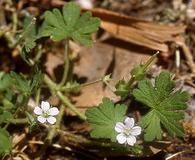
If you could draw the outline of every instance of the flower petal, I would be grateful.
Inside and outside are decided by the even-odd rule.
[[[45,123],[46,122],[46,118],[42,116],[38,116],[37,119],[40,123]]]
[[[121,133],[117,135],[116,140],[117,138],[118,143],[122,144],[126,142],[127,138],[126,137],[123,133]]]
[[[37,106],[35,107],[33,112],[37,115],[41,115],[42,113],[42,109],[39,107]]]
[[[47,120],[50,124],[54,124],[56,122],[56,118],[52,116],[49,116],[47,119]]]
[[[58,114],[59,112],[58,108],[57,107],[53,107],[49,109],[49,115],[53,116]]]
[[[134,123],[134,118],[131,118],[127,117],[124,122],[126,127],[132,128],[134,126],[135,122]]]
[[[115,131],[119,133],[123,132],[125,127],[125,125],[123,123],[119,122],[117,122],[115,126]]]
[[[130,136],[127,137],[127,143],[132,146],[136,143],[136,139],[135,136],[130,135]]]
[[[49,110],[50,106],[49,102],[45,101],[42,101],[41,103],[41,107],[44,112],[47,112]]]
[[[131,134],[134,136],[140,135],[141,133],[141,127],[137,126],[133,127],[131,130]]]

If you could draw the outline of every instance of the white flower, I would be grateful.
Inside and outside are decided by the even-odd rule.
[[[77,3],[83,8],[88,9],[92,9],[93,8],[93,4],[92,0],[76,0]]]
[[[41,107],[37,106],[34,108],[34,112],[37,116],[38,114],[37,120],[41,123],[45,123],[46,121],[50,123],[50,124],[54,124],[56,122],[56,118],[54,116],[58,114],[59,112],[58,108],[54,107],[51,107],[50,109],[50,104],[48,102],[44,101],[41,102]]]
[[[127,143],[129,145],[133,146],[136,142],[136,136],[140,135],[141,133],[141,127],[137,126],[133,126],[135,125],[134,119],[132,118],[127,117],[124,122],[125,123],[117,122],[115,126],[115,130],[118,134],[119,133],[116,138],[118,142],[118,143],[122,144]]]

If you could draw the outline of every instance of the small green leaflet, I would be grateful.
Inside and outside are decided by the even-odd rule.
[[[36,45],[36,33],[37,35],[36,26],[36,18],[28,17],[26,17],[24,21],[24,32],[22,34],[22,38],[24,41],[24,47],[26,52],[30,52],[32,48],[33,49]]]
[[[31,76],[29,79],[29,80],[24,76],[21,74],[16,74],[18,73],[11,71],[8,75],[8,73],[3,75],[3,76],[0,80],[0,91],[7,90],[12,90],[12,92],[14,91],[19,92],[23,94],[31,94],[31,92],[37,90],[41,83],[43,78],[43,75],[41,71],[38,67],[34,66]]]
[[[146,129],[145,130],[145,134],[144,136],[145,140],[150,141],[154,140],[155,138],[160,139],[162,138],[162,133],[161,124],[166,129],[171,136],[180,136],[180,137],[184,136],[184,130],[182,125],[179,121],[183,119],[184,113],[179,111],[181,111],[187,108],[187,104],[185,103],[189,100],[189,96],[186,92],[178,91],[174,91],[174,83],[171,79],[170,73],[166,72],[162,72],[159,76],[156,77],[154,86],[151,82],[152,81],[147,80],[143,80],[138,83],[138,89],[134,89],[133,91],[133,95],[137,101],[141,102],[145,105],[151,108],[151,109],[141,120],[141,126]]]
[[[1,91],[6,90],[12,90],[12,94],[13,92],[13,91],[17,90],[18,91],[25,94],[29,92],[30,88],[29,87],[28,82],[23,76],[16,73],[12,71],[8,74],[7,72],[0,80],[0,91],[3,90]]]
[[[3,77],[0,78],[0,91],[5,90],[11,86],[12,84],[12,80],[9,74],[5,74],[1,76]]]
[[[9,134],[7,131],[1,128],[0,129],[0,157],[10,153],[11,149],[11,142]]]
[[[23,77],[25,76],[23,76],[12,71],[11,70],[10,77],[12,78],[13,88],[19,91],[20,93],[25,94],[29,94],[30,90],[30,87],[27,80]]]
[[[46,11],[44,15],[45,15],[45,20],[43,24],[42,32],[42,36],[51,36],[52,40],[59,41],[66,38],[71,38],[75,41],[81,43],[82,45],[91,46],[93,42],[90,34],[97,31],[100,25],[100,21],[98,18],[94,18],[90,12],[87,12],[83,13],[80,17],[80,7],[76,4],[72,2],[70,2],[65,5],[64,5],[62,13],[61,13],[59,9],[53,9],[53,11]]]
[[[116,136],[117,134],[115,130],[114,129],[117,122],[123,122],[124,120],[127,109],[127,106],[118,104],[114,105],[114,103],[108,98],[103,98],[103,100],[101,104],[97,107],[89,109],[86,112],[87,121],[91,124],[92,128],[91,137],[96,138],[108,138],[112,140],[110,141],[116,142]]]
[[[36,33],[37,35],[36,26],[36,19],[31,17],[26,17],[24,21],[24,30],[22,34],[21,33],[20,41],[24,41],[23,42],[24,47],[22,49],[21,56],[25,62],[28,62],[26,63],[30,64],[29,60],[29,56],[28,58],[30,52],[36,45],[36,39],[37,41]]]
[[[36,65],[34,65],[30,79],[30,88],[31,92],[36,91],[38,89],[42,82],[43,78],[43,74],[39,67]]]

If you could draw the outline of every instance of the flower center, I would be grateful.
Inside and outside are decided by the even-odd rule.
[[[131,128],[126,127],[124,130],[124,134],[127,136],[129,136],[130,135],[132,130],[131,129]]]
[[[45,112],[41,115],[46,118],[50,116],[48,111],[43,111]]]

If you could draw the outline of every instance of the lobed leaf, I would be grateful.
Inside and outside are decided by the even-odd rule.
[[[0,129],[0,156],[3,156],[10,153],[11,151],[11,141],[9,135],[9,133],[5,130],[1,128]]]
[[[157,139],[161,139],[162,137],[161,133],[160,120],[156,114],[155,115],[154,111],[152,111],[148,113],[143,117],[142,116],[141,123],[142,128],[146,128],[145,131],[146,132],[144,136],[144,139],[147,141],[152,141],[154,138],[155,136]],[[153,121],[150,121],[151,120]]]
[[[69,3],[66,5],[64,5],[63,10],[63,16],[65,21],[69,28],[75,27],[74,26],[79,18],[80,16],[80,9],[79,5],[69,2],[71,3]]]
[[[36,91],[39,87],[43,79],[43,75],[41,71],[38,67],[34,67],[34,70],[31,76],[30,85],[30,90],[32,91]]]
[[[73,39],[75,41],[80,43],[81,44],[88,46],[92,45],[93,42],[90,34],[97,31],[99,26],[100,26],[100,20],[91,16],[93,15],[89,12],[83,13],[85,14],[80,15],[80,7],[76,4],[72,2],[68,2],[63,8],[62,13],[57,9],[53,9],[53,11],[46,11],[44,15],[45,16],[45,20],[43,24],[43,26],[40,33],[41,36],[49,36],[54,40],[58,41],[67,38]]]
[[[162,134],[161,124],[166,129],[171,136],[180,136],[180,137],[184,136],[184,130],[182,125],[180,121],[184,118],[184,113],[180,112],[188,107],[186,103],[189,99],[189,95],[185,92],[180,91],[174,92],[174,83],[171,79],[170,73],[166,72],[161,72],[160,75],[156,77],[154,86],[149,80],[143,80],[138,83],[138,88],[133,90],[133,95],[137,101],[141,102],[142,103],[151,108],[151,110],[143,117],[141,121],[141,125],[145,128],[145,140],[150,141],[154,140],[156,138],[161,140]]]
[[[91,136],[94,138],[107,138],[111,139],[111,141],[115,142],[116,140],[116,133],[114,129],[117,122],[121,122],[124,120],[127,109],[127,106],[123,105],[118,105],[120,104],[114,105],[114,104],[111,100],[107,98],[103,98],[103,100],[101,104],[97,107],[93,108],[87,110],[86,114],[87,118],[87,121],[91,124],[92,128]]]
[[[12,71],[10,74],[10,75],[12,79],[14,84],[15,84],[14,87],[19,91],[24,94],[28,94],[30,90],[30,87],[27,80],[21,75],[18,74]]]

